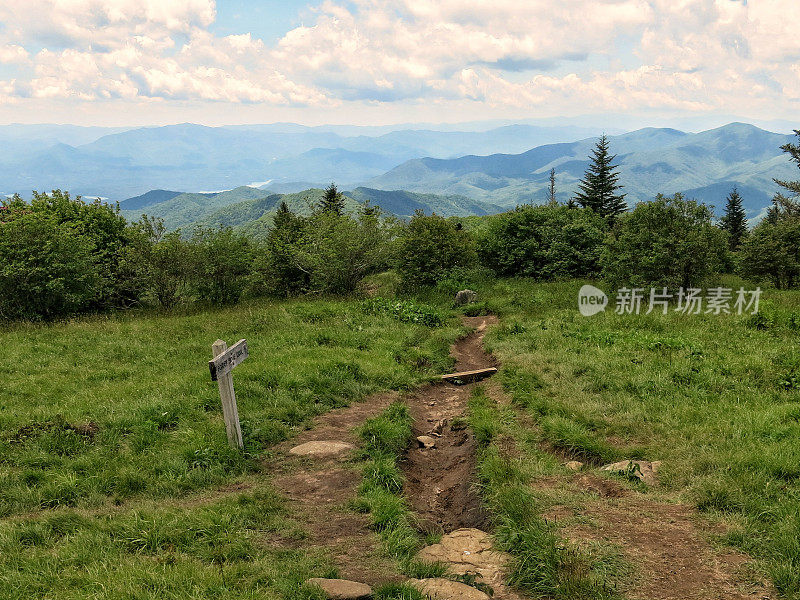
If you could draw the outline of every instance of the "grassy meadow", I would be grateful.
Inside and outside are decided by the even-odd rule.
[[[76,599],[316,598],[300,585],[307,577],[335,575],[325,558],[295,544],[305,536],[289,508],[257,475],[268,448],[306,426],[313,416],[382,389],[407,389],[451,367],[447,349],[461,330],[452,314],[449,291],[425,295],[435,310],[413,302],[341,300],[258,301],[225,308],[84,318],[52,325],[18,325],[0,332],[5,354],[0,399],[0,598]],[[502,322],[487,335],[486,344],[503,362],[500,380],[517,405],[530,415],[533,427],[521,427],[510,410],[495,410],[479,393],[473,401],[471,422],[481,445],[480,468],[488,505],[497,517],[499,539],[526,564],[544,564],[551,572],[517,569],[514,581],[531,592],[556,597],[618,597],[605,579],[613,580],[614,557],[602,553],[590,558],[595,570],[578,578],[558,572],[558,565],[578,558],[559,554],[558,532],[537,517],[552,500],[526,483],[537,477],[565,473],[561,458],[542,450],[544,445],[594,465],[630,457],[663,461],[660,489],[648,493],[693,503],[710,517],[731,526],[721,541],[749,552],[785,598],[800,598],[800,292],[764,291],[760,315],[615,315],[612,311],[586,318],[577,313],[578,281],[542,284],[526,280],[472,281],[482,300],[466,312],[494,311]],[[353,509],[371,511],[387,550],[413,571],[409,550],[417,542],[396,492],[395,448],[370,447],[370,439],[408,439],[404,413],[362,430],[368,456],[361,494]],[[230,343],[247,337],[251,357],[235,369],[234,379],[247,449],[243,454],[228,449],[216,386],[206,370],[212,342],[219,337]],[[521,453],[511,465],[501,461],[491,441],[506,429],[519,436]],[[256,483],[247,492],[215,496],[214,491],[245,477]]]
[[[449,347],[460,329],[458,324],[430,327],[441,319],[438,311],[408,303],[307,300],[303,301],[245,303],[231,308],[85,318],[53,325],[18,325],[0,333],[5,353],[0,400],[0,598],[50,598],[307,598],[300,584],[309,576],[333,576],[330,566],[313,552],[287,549],[268,542],[271,535],[295,541],[304,535],[285,505],[262,481],[245,493],[215,495],[213,490],[246,476],[253,480],[271,446],[305,427],[313,416],[383,389],[405,389],[450,366]],[[207,367],[213,341],[219,337],[231,343],[245,336],[251,356],[235,369],[234,380],[246,447],[244,454],[228,449],[216,383],[211,381]]]
[[[527,469],[540,475],[566,472],[559,459],[541,450],[542,443],[592,465],[632,458],[663,461],[661,481],[665,494],[695,504],[711,518],[724,520],[731,528],[722,541],[752,554],[783,596],[800,598],[800,311],[800,291],[764,291],[759,315],[683,315],[679,314],[615,315],[612,306],[604,313],[585,318],[577,312],[577,294],[582,282],[538,284],[522,280],[507,280],[488,284],[481,292],[491,309],[502,315],[502,324],[487,336],[487,345],[503,360],[502,382],[513,398],[535,420],[536,430],[528,432]],[[738,289],[739,281],[725,283]]]

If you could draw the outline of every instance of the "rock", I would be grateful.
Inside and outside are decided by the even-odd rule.
[[[477,297],[477,293],[471,290],[466,289],[458,292],[455,297],[455,305],[460,306],[468,304],[475,301]]]
[[[477,529],[459,529],[447,535],[443,536],[440,542],[422,549],[416,556],[417,560],[431,563],[442,562],[449,566],[452,573],[459,575],[470,573],[476,573],[481,576],[481,581],[495,588],[503,586],[503,573],[511,558],[506,553],[494,550],[491,535]]]
[[[444,428],[447,424],[447,419],[442,419],[436,422],[436,423],[430,432],[432,436],[441,437]]]
[[[442,578],[433,578],[420,580],[412,579],[407,582],[432,600],[487,600],[491,597],[485,593],[475,588],[462,583]]]
[[[306,583],[310,585],[319,586],[330,600],[366,600],[370,598],[372,594],[370,586],[357,582],[339,579],[310,578]]]
[[[573,471],[580,471],[584,465],[582,462],[573,460],[566,463],[565,462],[565,466],[569,469]]]
[[[333,457],[342,455],[355,449],[353,445],[345,442],[337,441],[312,441],[296,446],[289,451],[290,454],[300,456],[325,457]]]
[[[436,439],[430,436],[424,435],[416,438],[420,446],[427,449],[430,448],[434,448],[436,443]]]
[[[608,471],[614,473],[633,476],[650,485],[656,485],[658,481],[657,476],[661,461],[652,461],[654,462],[635,460],[624,460],[601,467],[601,470]]]

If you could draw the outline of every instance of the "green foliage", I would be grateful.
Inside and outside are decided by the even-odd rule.
[[[318,207],[319,212],[341,216],[344,211],[344,206],[345,202],[343,194],[339,192],[335,184],[331,183],[329,187],[324,190],[323,196]]]
[[[534,207],[526,205],[504,214],[492,218],[478,241],[478,253],[483,263],[499,275],[508,276],[525,276],[540,279],[559,277],[592,277],[598,274],[601,249],[604,236],[603,230],[606,223],[591,210],[572,210],[564,206],[552,205]]]
[[[252,243],[246,238],[233,232],[230,228],[221,230],[201,229],[195,230],[190,242],[193,249],[196,268],[192,270],[195,277],[194,285],[198,299],[216,304],[230,304],[238,301],[243,293],[249,276],[252,270],[253,257]]]
[[[607,136],[603,135],[592,152],[590,159],[590,165],[586,171],[582,180],[579,184],[579,191],[574,198],[582,207],[590,209],[599,215],[612,221],[620,214],[627,210],[627,206],[624,200],[625,194],[618,193],[622,187],[618,182],[619,176],[617,172],[618,166],[612,164],[616,157],[609,154],[609,141]]]
[[[780,289],[790,288],[800,284],[800,217],[790,217],[786,216],[773,221],[766,219],[757,225],[742,246],[741,257],[741,271],[745,277],[758,281],[766,281]]]
[[[305,219],[291,212],[286,202],[281,202],[264,245],[260,249],[255,262],[253,288],[258,293],[274,295],[280,297],[288,297],[307,290],[310,282],[309,274],[296,264],[296,251],[301,241],[306,226]]]
[[[607,241],[602,258],[603,276],[614,285],[632,287],[665,287],[671,289],[697,287],[703,283],[719,269],[725,258],[726,246],[724,234],[711,224],[712,213],[708,207],[693,200],[686,200],[680,193],[672,197],[659,196],[652,202],[640,203],[629,214],[622,216]]]
[[[748,234],[748,230],[746,214],[743,207],[742,198],[735,186],[726,200],[725,214],[720,220],[720,228],[728,233],[729,250],[734,251],[739,249],[742,243]]]
[[[444,324],[444,320],[440,312],[437,308],[410,300],[392,299],[378,297],[366,300],[362,304],[363,310],[368,314],[382,314],[391,316],[401,322],[421,324],[430,327],[437,327]]]
[[[33,212],[20,212],[12,220],[0,224],[0,255],[2,259],[0,266],[0,319],[50,319],[67,316],[91,308],[103,291],[102,266],[94,256],[95,246],[88,237],[80,233],[74,225],[59,222],[54,216],[41,211]]]
[[[400,236],[398,254],[397,269],[405,286],[410,287],[432,285],[455,269],[472,267],[476,258],[473,241],[470,236],[454,222],[437,215],[426,216],[418,210]]]

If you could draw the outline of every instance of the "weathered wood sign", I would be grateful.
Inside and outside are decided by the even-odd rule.
[[[245,360],[248,356],[247,341],[243,339],[228,349],[227,343],[219,339],[212,345],[212,360],[208,362],[212,380],[218,381],[218,385],[229,444],[233,447],[243,448],[243,442],[237,404],[233,385],[232,372],[233,368]]]
[[[236,366],[248,358],[248,347],[245,339],[242,339],[219,355],[214,357],[209,363],[209,367],[212,381],[217,381],[219,376],[229,373]],[[217,343],[222,341],[219,339]]]

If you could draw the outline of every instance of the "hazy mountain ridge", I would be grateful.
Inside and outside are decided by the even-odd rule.
[[[742,191],[749,216],[755,216],[768,204],[777,187],[771,178],[793,178],[797,169],[782,152],[780,146],[792,140],[792,136],[769,132],[747,124],[733,123],[719,128],[694,134],[668,129],[649,128],[611,137],[611,151],[617,155],[620,177],[630,204],[651,199],[657,194],[681,192],[705,202],[721,206],[727,194],[735,184]],[[573,195],[588,163],[587,158],[596,140],[588,139],[572,143],[545,145],[520,154],[500,154],[488,156],[466,156],[448,160],[427,158],[408,161],[367,184],[378,189],[403,189],[441,194],[457,194],[507,207],[526,202],[541,202],[546,200],[549,169],[554,168],[556,172],[558,198],[564,201]]]
[[[32,126],[30,139],[25,142],[23,126],[12,131],[26,146],[25,151],[8,152],[0,162],[1,193],[29,194],[31,190],[67,189],[76,194],[105,197],[117,201],[155,189],[200,191],[230,189],[253,182],[270,182],[277,187],[292,182],[305,182],[321,186],[334,181],[343,186],[353,187],[410,159],[429,156],[449,158],[468,153],[487,154],[500,151],[515,152],[548,142],[570,140],[599,133],[598,128],[520,125],[499,127],[485,131],[442,131],[417,129],[386,131],[382,128],[332,127],[309,127],[287,124],[220,127],[181,124],[162,127],[147,127],[122,130],[95,128],[59,128],[55,126]]]

